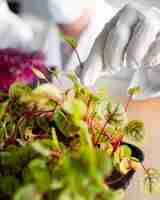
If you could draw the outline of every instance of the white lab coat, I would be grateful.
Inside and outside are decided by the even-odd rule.
[[[22,15],[21,17],[24,23],[29,26],[33,34],[33,38],[31,39],[30,44],[29,50],[32,51],[40,50],[44,53],[45,57],[45,63],[47,67],[51,67],[58,66],[60,69],[62,65],[61,58],[60,47],[60,43],[59,32],[57,27],[52,21],[52,24],[45,21],[41,19],[40,21],[37,17],[29,15]]]

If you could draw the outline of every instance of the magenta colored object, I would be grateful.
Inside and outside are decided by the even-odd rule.
[[[45,57],[42,52],[38,51],[33,53],[27,53],[22,51],[18,49],[10,48],[6,48],[8,49],[0,49],[0,90],[6,91],[8,90],[10,85],[16,81],[20,81],[26,84],[30,84],[36,80],[38,78],[33,74],[32,69],[33,66],[38,69],[43,73],[45,74],[47,73],[47,69],[44,64],[45,58]]]

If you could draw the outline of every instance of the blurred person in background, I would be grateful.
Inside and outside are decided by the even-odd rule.
[[[156,89],[159,85],[159,81],[155,82],[155,75],[154,77],[148,74],[148,69],[146,66],[154,65],[155,66],[160,63],[149,62],[151,61],[147,59],[155,60],[151,58],[156,57],[160,49],[153,50],[159,39],[159,35],[158,34],[160,29],[159,22],[159,14],[156,8],[147,9],[143,5],[127,6],[120,10],[113,7],[103,0],[60,0],[51,0],[43,1],[43,5],[39,0],[37,1],[21,0],[22,8],[22,15],[21,19],[30,29],[33,35],[27,47],[30,51],[41,49],[44,53],[46,57],[46,66],[61,66],[62,69],[67,70],[78,70],[79,74],[83,83],[89,86],[93,85],[98,78],[105,75],[105,80],[111,80],[112,91],[116,91],[115,94],[120,92],[125,93],[130,84],[136,86],[137,84],[143,87],[144,91],[141,98],[156,96],[160,91]],[[79,70],[78,67],[79,64],[74,53],[62,47],[61,43],[58,37],[55,37],[57,29],[53,29],[53,24],[57,24],[59,29],[68,35],[75,37],[78,41],[78,45],[77,49],[84,64],[84,68]],[[33,9],[35,5],[40,6],[45,10],[43,6],[44,4],[48,9],[43,12],[48,13],[44,21],[31,17],[23,17],[27,16],[26,5]],[[63,65],[60,64],[63,59]],[[33,15],[35,13],[29,12]],[[121,82],[123,84],[116,84]],[[150,84],[148,88],[148,83]]]

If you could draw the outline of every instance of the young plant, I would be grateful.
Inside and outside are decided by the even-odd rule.
[[[117,172],[121,175],[117,179],[123,178],[129,173],[136,170],[140,167],[143,167],[145,173],[144,182],[145,190],[151,194],[159,192],[160,184],[160,173],[155,169],[146,169],[139,159],[133,154],[131,146],[124,139],[129,138],[137,142],[142,142],[144,135],[144,127],[143,123],[136,120],[128,121],[125,109],[121,104],[115,106],[105,92],[100,90],[95,92],[81,84],[79,80],[73,72],[68,73],[62,72],[72,81],[72,86],[66,91],[58,88],[46,78],[42,72],[38,71],[33,68],[33,73],[48,83],[38,85],[35,89],[18,82],[11,86],[8,93],[1,95],[0,104],[0,166],[1,170],[0,175],[0,199],[8,199],[21,200],[29,199],[38,200],[42,199],[71,200],[118,200],[123,198],[123,190],[113,190],[112,182],[118,180],[110,178]],[[132,96],[133,96],[136,89],[132,89]]]
[[[90,89],[82,85],[74,72],[60,72],[57,70],[47,70],[59,82],[59,88],[54,85],[45,74],[36,67],[31,67],[31,73],[44,83],[38,83],[36,87],[31,87],[20,82],[16,82],[9,87],[9,92],[0,92],[0,194],[0,199],[5,200],[26,200],[30,199],[35,200],[106,200],[123,200],[125,184],[119,185],[123,180],[127,180],[138,168],[144,169],[144,178],[143,183],[145,191],[150,194],[160,193],[160,172],[152,168],[146,168],[143,163],[143,154],[140,149],[126,142],[127,138],[135,142],[142,142],[144,138],[144,126],[143,122],[136,120],[129,121],[127,117],[128,108],[133,96],[140,91],[139,87],[129,89],[128,93],[129,95],[128,101],[125,107],[120,104],[115,105],[105,91],[99,90],[94,92]],[[77,44],[72,38],[64,36],[62,37],[70,46],[76,54],[82,69],[83,67],[79,54],[76,48]],[[62,75],[71,81],[71,87],[64,90],[63,84],[58,77]]]

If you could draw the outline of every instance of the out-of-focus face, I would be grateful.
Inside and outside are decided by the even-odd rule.
[[[92,7],[93,4],[94,6],[94,2],[95,0],[76,0],[47,0],[49,10],[51,15],[55,21],[59,24],[71,24],[77,20],[82,14],[84,9],[86,9]]]

